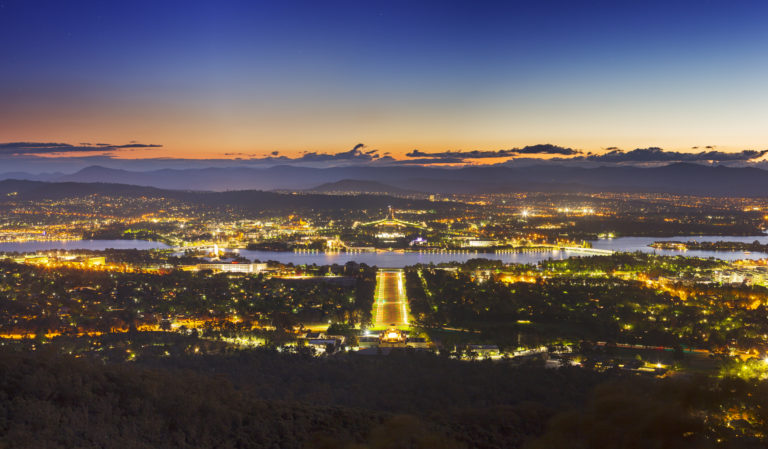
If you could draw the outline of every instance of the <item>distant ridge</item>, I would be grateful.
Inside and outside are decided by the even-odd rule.
[[[375,208],[385,210],[389,205],[398,208],[423,207],[435,208],[442,205],[419,199],[409,199],[377,194],[363,194],[340,197],[336,195],[314,193],[296,194],[254,190],[244,190],[220,192],[167,190],[151,187],[109,183],[44,182],[21,180],[2,180],[0,184],[0,201],[52,200],[93,195],[173,199],[214,207],[225,206],[253,212],[325,209],[334,209],[355,210]]]
[[[4,173],[0,173],[0,180],[7,179],[27,180],[36,181],[46,181],[55,180],[60,178],[65,175],[62,173],[38,173],[36,174],[24,172],[8,172]]]
[[[10,194],[19,199],[23,200],[56,199],[85,196],[94,194],[119,196],[120,195],[133,196],[162,197],[167,196],[162,189],[151,187],[109,183],[86,183],[64,182],[49,182],[11,179],[0,181],[0,200]]]
[[[371,166],[320,168],[299,167],[286,165],[267,168],[239,167],[234,168],[168,169],[139,172],[92,166],[70,175],[60,176],[49,181],[119,183],[177,190],[218,191],[238,190],[345,191],[396,193],[406,192],[475,194],[480,193],[531,192],[640,192],[724,196],[768,196],[768,171],[750,167],[739,168],[720,166],[709,166],[687,163],[676,163],[664,166],[647,168],[622,166],[603,166],[595,168],[584,168],[549,164],[521,167],[494,166],[453,169],[416,166]]]
[[[343,192],[348,193],[364,193],[387,194],[397,194],[420,193],[414,190],[405,189],[396,187],[375,181],[371,181],[350,179],[344,179],[336,182],[325,183],[307,190],[308,192],[329,193]]]

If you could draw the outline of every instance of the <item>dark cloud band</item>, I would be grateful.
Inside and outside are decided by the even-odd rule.
[[[99,143],[93,144],[87,143],[83,143],[76,145],[61,143],[29,142],[10,142],[6,143],[0,143],[0,155],[25,155],[46,154],[69,153],[84,153],[105,152],[138,149],[162,148],[162,145],[152,144],[144,144],[133,142],[128,144],[116,145],[104,143]]]
[[[546,162],[563,164],[584,162],[607,164],[630,164],[692,162],[751,162],[768,154],[768,150],[745,150],[738,152],[715,151],[713,146],[702,147],[703,151],[689,153],[665,150],[657,147],[641,148],[625,151],[615,147],[606,148],[606,152],[600,154],[586,153],[582,151],[550,144],[543,144],[491,151],[461,151],[427,152],[416,150],[407,153],[405,159],[395,159],[387,153],[380,154],[377,149],[370,149],[359,142],[349,150],[333,153],[307,152],[294,157],[283,155],[276,150],[263,157],[242,153],[226,153],[228,157],[249,164],[259,165],[266,164],[353,165],[433,165],[482,163],[486,159],[502,158],[519,160],[532,155],[551,156]],[[161,149],[162,145],[133,142],[118,145],[105,143],[82,143],[78,144],[33,142],[0,143],[0,158],[19,160],[24,158],[37,159],[44,155],[58,155],[70,157],[92,157],[100,155],[107,157],[114,153],[139,149]],[[543,161],[540,157],[532,160]]]
[[[413,150],[405,155],[410,158],[431,159],[437,161],[443,159],[442,163],[459,163],[465,160],[476,159],[505,158],[514,157],[520,155],[532,155],[536,154],[549,155],[574,156],[583,152],[570,148],[562,147],[550,144],[539,144],[520,148],[504,149],[493,151],[481,151],[477,150],[469,151],[425,152],[418,150]]]
[[[673,151],[666,151],[661,148],[655,147],[648,148],[640,148],[629,151],[625,151],[618,149],[613,149],[606,153],[598,155],[591,155],[584,158],[586,160],[598,162],[619,163],[629,162],[634,163],[659,162],[705,162],[710,161],[717,162],[740,161],[747,161],[759,158],[768,153],[768,150],[757,151],[755,150],[744,150],[739,152],[705,151],[693,153],[685,153]]]

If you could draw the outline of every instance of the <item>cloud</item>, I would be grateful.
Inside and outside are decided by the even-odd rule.
[[[673,151],[666,151],[658,147],[650,147],[648,148],[639,148],[628,152],[618,149],[613,150],[603,154],[588,156],[583,159],[599,162],[621,163],[628,162],[636,163],[657,162],[700,162],[711,161],[716,162],[739,161],[747,161],[759,158],[768,153],[768,150],[757,151],[755,150],[744,150],[739,152],[705,151],[690,153],[685,153]],[[711,145],[705,148],[713,148]]]
[[[12,142],[8,143],[0,143],[0,157],[10,158],[33,157],[47,155],[62,155],[73,157],[77,154],[103,154],[108,155],[113,152],[143,149],[161,148],[161,145],[133,142],[118,145],[105,143],[81,143],[76,145],[64,143],[21,142]],[[232,152],[223,154],[226,158],[238,159],[250,164],[321,163],[330,164],[335,162],[350,163],[369,163],[381,158],[377,149],[367,149],[366,145],[358,143],[351,150],[333,153],[305,152],[297,157],[281,156],[279,151],[272,151],[268,157],[256,157],[252,154]]]
[[[535,154],[546,155],[558,155],[571,156],[583,153],[581,151],[570,148],[562,147],[550,144],[539,144],[520,148],[504,149],[492,151],[481,151],[477,150],[469,151],[424,152],[416,149],[405,155],[410,158],[418,158],[424,162],[421,163],[460,163],[467,160],[497,158],[508,158],[515,157],[519,155],[531,155]],[[415,162],[411,159],[410,163]]]
[[[452,160],[456,159],[461,160],[467,159],[490,158],[511,157],[516,153],[510,153],[509,150],[487,151],[480,151],[476,150],[472,151],[457,151],[435,152],[425,152],[415,149],[405,155],[410,158],[432,158],[437,160],[442,159]]]
[[[183,159],[162,157],[150,159],[135,159],[123,157],[130,150],[160,148],[160,145],[131,142],[126,144],[88,143],[75,144],[34,142],[0,143],[0,172],[21,171],[57,171],[96,164],[108,166],[133,168],[142,170],[159,166],[186,168],[206,166],[224,167],[239,166],[266,167],[278,165],[291,165],[313,167],[354,166],[414,166],[479,165],[504,161],[499,164],[516,166],[550,164],[594,167],[607,164],[656,165],[680,162],[716,163],[728,165],[751,165],[760,162],[763,156],[768,156],[768,151],[747,150],[736,152],[717,151],[713,145],[701,146],[690,152],[667,151],[659,147],[641,148],[625,151],[615,147],[608,147],[598,153],[588,152],[549,144],[533,145],[524,147],[496,150],[426,152],[414,149],[402,157],[395,157],[390,153],[372,149],[361,143],[355,144],[348,150],[336,152],[320,152],[308,151],[286,155],[279,151],[273,151],[259,155],[231,151],[218,159]],[[40,157],[54,154],[56,158]]]
[[[89,144],[91,143],[83,143],[75,145],[64,143],[26,142],[10,142],[6,143],[0,143],[0,155],[5,156],[34,155],[56,154],[63,153],[100,153],[125,150],[156,148],[161,148],[163,145],[151,144],[144,144],[133,142],[128,144],[118,145],[103,143]]]
[[[334,153],[325,153],[305,151],[296,157],[292,157],[281,155],[279,151],[272,151],[268,156],[258,157],[252,156],[242,161],[251,165],[297,164],[322,165],[333,165],[334,163],[353,164],[364,164],[379,160],[381,157],[378,149],[366,150],[366,145],[359,143],[354,146],[351,150]]]
[[[251,154],[239,152],[233,152],[231,153],[224,153],[224,156],[231,157],[235,157],[239,158],[246,157],[252,157],[253,155]]]
[[[341,161],[370,162],[379,158],[378,150],[362,151],[367,147],[363,144],[359,143],[350,150],[336,153],[328,153],[306,152],[302,156],[295,158],[289,158],[284,156],[279,158],[283,161],[298,162],[326,162]],[[268,160],[273,158],[264,158]]]
[[[146,144],[130,143],[132,144],[120,145],[98,144],[104,147],[108,147],[112,149],[129,149],[152,148],[161,148],[163,145],[155,144]]]
[[[539,144],[537,145],[527,146],[520,149],[513,149],[508,151],[513,151],[519,154],[543,154],[566,155],[572,155],[581,154],[581,151],[570,148],[563,147],[550,144]]]

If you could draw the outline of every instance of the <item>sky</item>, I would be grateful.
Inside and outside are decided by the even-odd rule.
[[[0,157],[23,159],[57,156],[124,158],[299,159],[307,155],[350,153],[364,161],[429,159],[431,154],[462,151],[490,152],[550,145],[578,151],[574,154],[515,152],[502,158],[476,157],[463,162],[496,162],[516,157],[565,157],[659,147],[674,152],[762,150],[768,148],[768,26],[768,1],[467,1],[271,1],[76,1],[0,0]],[[19,143],[32,143],[35,150],[19,150]]]

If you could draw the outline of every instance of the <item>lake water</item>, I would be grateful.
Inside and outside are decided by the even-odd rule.
[[[583,255],[566,251],[549,251],[541,253],[504,253],[504,254],[465,252],[422,253],[415,252],[325,253],[301,253],[240,250],[240,255],[249,259],[264,261],[271,260],[283,263],[328,265],[329,264],[343,264],[350,261],[385,267],[404,267],[409,265],[448,262],[463,262],[473,258],[484,258],[503,261],[504,263],[533,264],[543,260],[552,259],[560,260],[565,258]],[[683,255],[691,257],[712,257],[727,260],[768,258],[768,254],[755,252],[748,254],[741,252],[657,250],[648,246],[655,241],[675,240],[680,241],[735,241],[751,243],[756,240],[764,244],[768,243],[768,235],[739,237],[707,236],[689,236],[662,238],[652,237],[623,237],[612,239],[603,239],[593,242],[593,248],[630,252],[639,251],[664,255]],[[80,241],[12,242],[0,242],[0,252],[30,252],[52,250],[74,250],[78,249],[101,250],[110,248],[117,249],[162,249],[170,247],[162,243],[137,240],[84,240]]]
[[[140,240],[72,240],[68,241],[41,241],[19,242],[0,242],[0,252],[29,252],[59,250],[84,250],[125,249],[137,249],[141,250],[170,248],[164,243]]]
[[[350,261],[383,267],[400,268],[410,265],[449,262],[463,262],[475,258],[484,258],[503,261],[504,263],[535,264],[542,260],[553,259],[561,260],[572,255],[564,251],[550,251],[542,253],[518,253],[504,254],[465,252],[425,253],[411,252],[366,252],[350,254],[346,253],[301,253],[240,250],[240,255],[247,258],[263,261],[273,260],[283,263],[328,265],[336,263],[341,265]]]
[[[768,235],[760,235],[758,236],[697,236],[659,237],[623,237],[612,239],[603,239],[592,242],[594,248],[626,252],[632,252],[639,251],[670,256],[683,255],[689,257],[698,257],[707,258],[712,257],[727,260],[750,259],[758,259],[767,258],[768,254],[760,252],[752,252],[748,254],[741,251],[710,251],[690,250],[686,251],[674,250],[659,250],[648,246],[656,241],[697,241],[702,242],[733,241],[751,243],[757,240],[762,244],[768,243]]]

